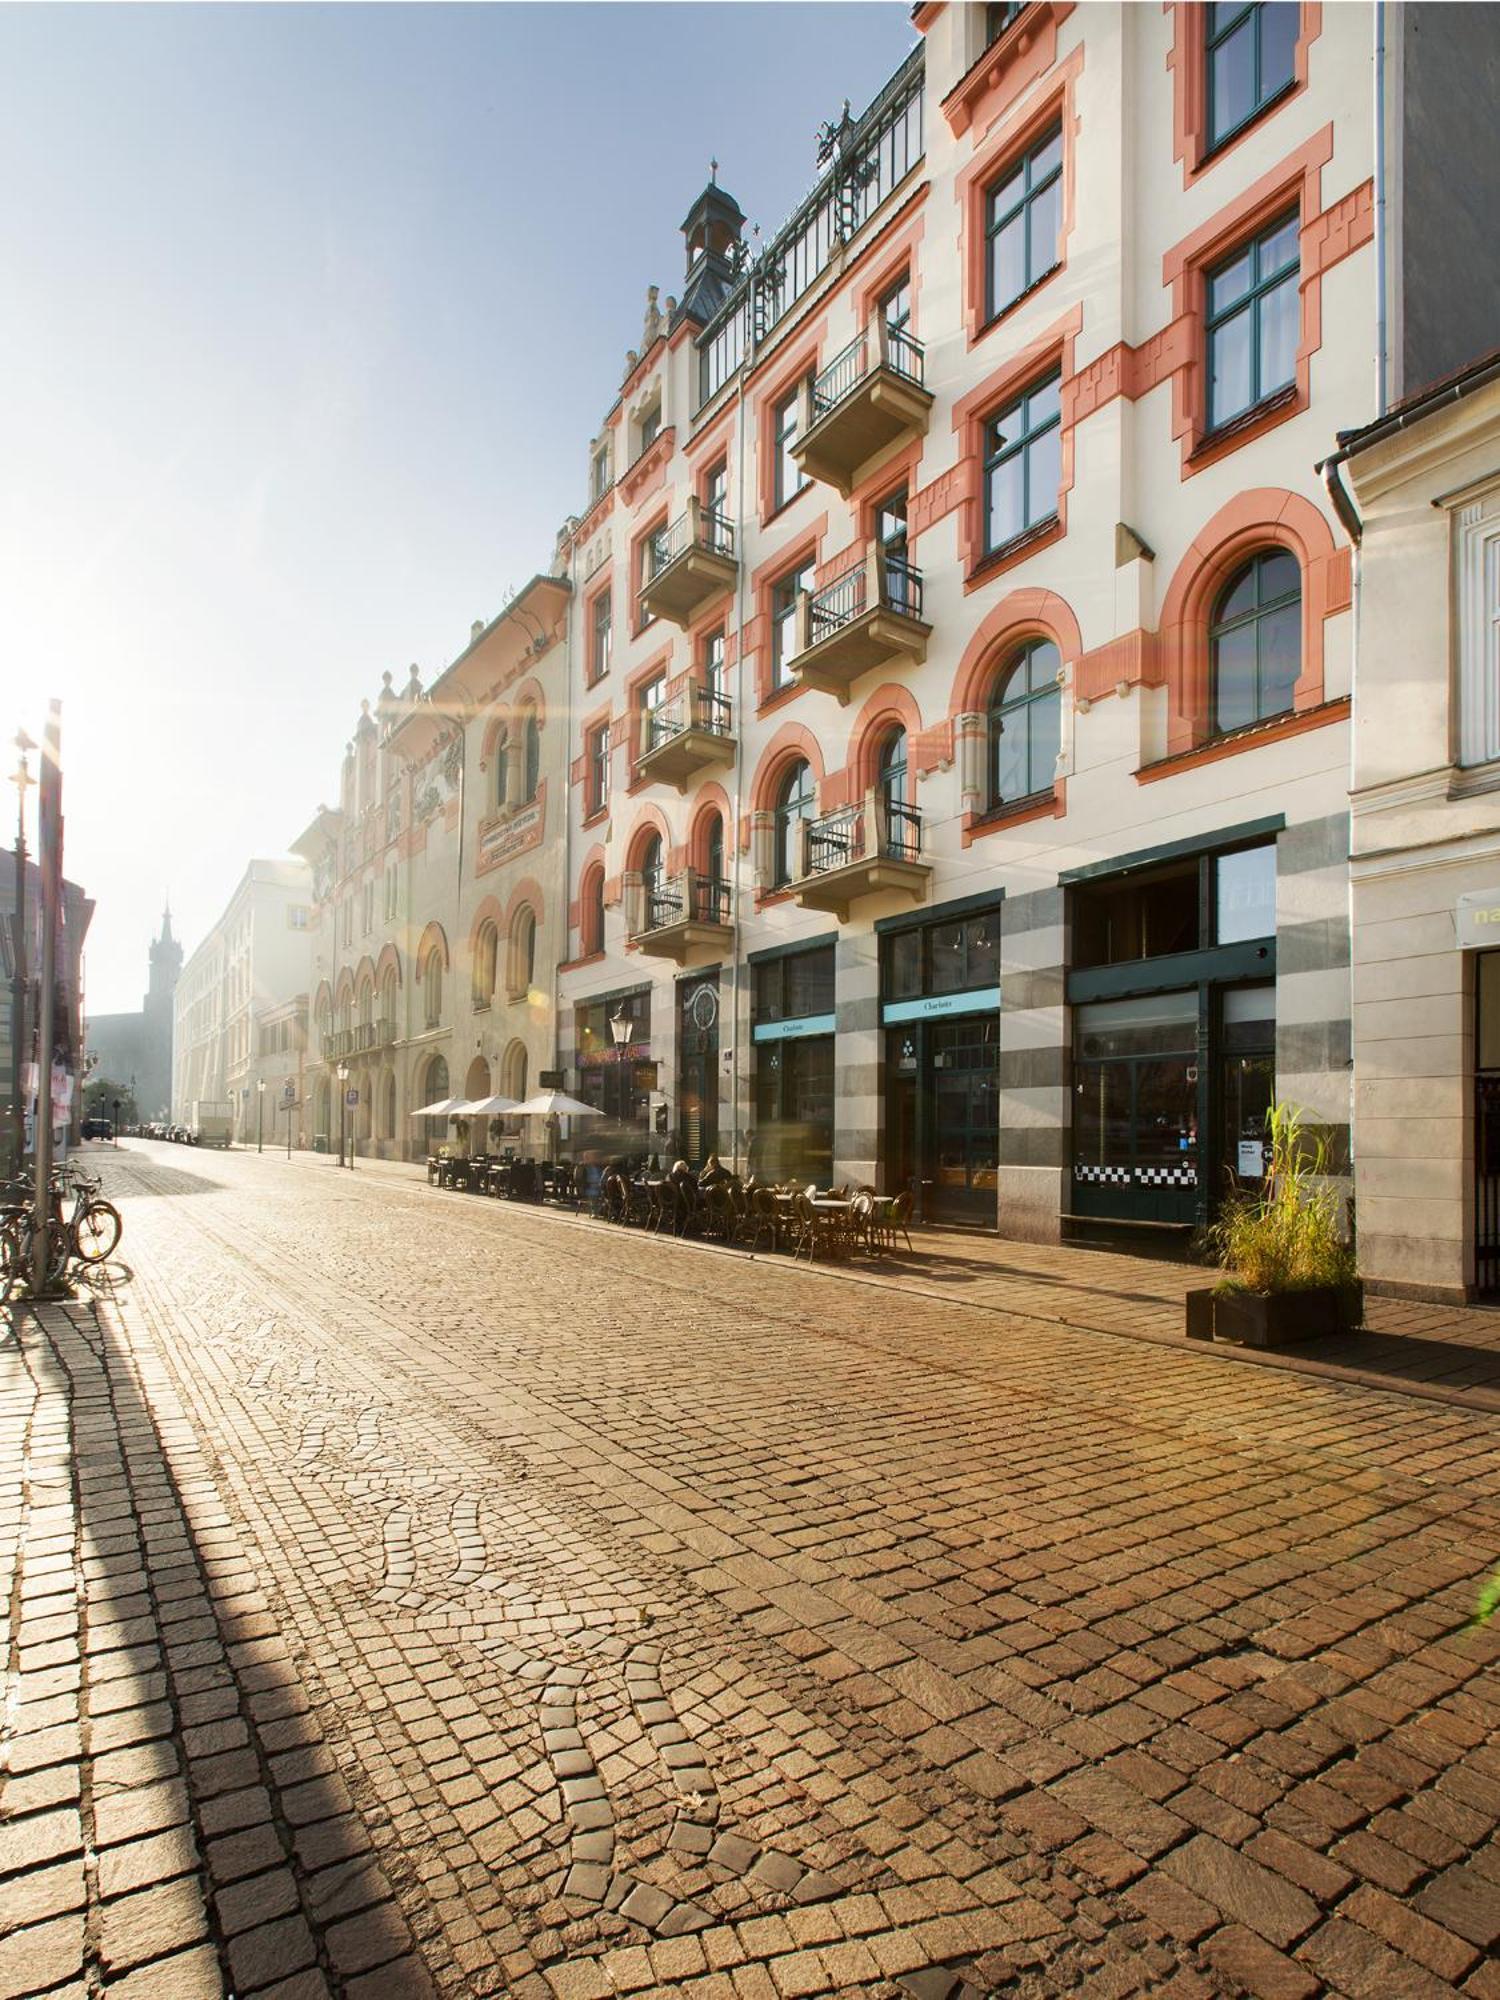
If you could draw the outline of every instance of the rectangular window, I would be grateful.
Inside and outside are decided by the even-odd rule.
[[[595,502],[602,498],[610,485],[609,466],[609,452],[607,444],[599,447],[592,455],[590,466],[590,501]]]
[[[720,460],[709,472],[703,488],[703,510],[709,517],[709,528],[716,524],[728,524],[728,479],[727,460]]]
[[[588,813],[592,814],[602,809],[607,799],[609,778],[609,748],[610,726],[607,720],[592,727],[588,732],[586,747],[586,805]]]
[[[880,301],[880,313],[888,328],[899,331],[908,330],[911,320],[911,290],[909,274],[904,274],[897,284]]]
[[[659,434],[661,429],[661,409],[660,400],[656,399],[642,415],[639,424],[639,438],[638,455],[643,455]]]
[[[294,930],[302,931],[308,929],[309,913],[307,906],[299,905],[293,905],[288,908],[287,914],[288,926]]]
[[[1207,275],[1208,430],[1213,433],[1295,382],[1299,323],[1299,223],[1296,213],[1283,217]]]
[[[1221,945],[1274,936],[1276,929],[1276,847],[1271,843],[1219,856],[1215,863],[1215,941]]]
[[[959,919],[921,926],[889,934],[883,941],[882,995],[887,1002],[958,993],[995,990],[1000,984],[1000,913],[998,907]]]
[[[771,683],[774,690],[791,684],[789,664],[796,651],[797,606],[801,592],[811,588],[812,566],[806,565],[790,573],[774,584],[771,595]]]
[[[834,948],[832,942],[761,963],[754,967],[753,1015],[756,1025],[832,1014],[835,1006]]]
[[[1458,631],[1460,724],[1459,761],[1466,768],[1500,760],[1500,492],[1494,492],[1463,508],[1458,529]]]
[[[1015,160],[986,196],[987,280],[986,317],[995,318],[1059,264],[1062,192],[1062,141],[1060,125],[1053,128]]]
[[[655,615],[641,599],[640,594],[656,573],[659,541],[664,535],[667,523],[663,522],[654,530],[643,535],[637,545],[636,562],[636,599],[637,631],[642,631],[655,621]]]
[[[721,628],[707,636],[704,644],[702,666],[703,685],[710,699],[710,707],[716,708],[728,698],[728,684],[725,630]]]
[[[393,919],[397,913],[398,877],[397,870],[392,867],[387,869],[385,879],[385,896],[384,907],[386,919]]]
[[[790,451],[798,435],[800,388],[792,391],[773,411],[772,446],[774,457],[773,506],[778,509],[803,490],[808,483]]]
[[[367,935],[373,929],[375,892],[373,881],[364,885],[362,896],[362,932]]]
[[[608,673],[611,661],[612,641],[612,592],[605,588],[593,601],[590,647],[589,677],[590,683],[596,682]]]
[[[1200,862],[1191,860],[1142,880],[1135,878],[1076,888],[1073,899],[1074,965],[1079,968],[1104,966],[1196,950],[1202,942],[1200,912]]]
[[[986,47],[993,45],[1023,11],[1024,0],[990,0],[985,9],[985,35]]]
[[[1212,150],[1241,129],[1295,82],[1295,50],[1300,21],[1298,0],[1219,0],[1207,7],[1206,32],[1207,99],[1209,116],[1208,144]]]
[[[1054,372],[1015,400],[986,424],[984,472],[985,553],[992,553],[1058,513],[1061,472],[1060,372]]]
[[[643,717],[653,716],[665,697],[666,676],[663,671],[640,685],[637,696],[638,713]],[[645,723],[638,726],[636,742],[638,746],[655,741],[654,732],[648,739]]]

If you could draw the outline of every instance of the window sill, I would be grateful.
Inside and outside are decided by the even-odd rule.
[[[1294,710],[1227,734],[1216,736],[1138,768],[1134,774],[1137,783],[1150,783],[1266,745],[1276,743],[1317,728],[1349,719],[1351,700],[1344,696],[1306,710]]]
[[[963,586],[966,593],[983,586],[1022,560],[1063,537],[1064,527],[1060,514],[1056,513],[1030,527],[982,557],[970,570]]]
[[[964,834],[966,842],[1002,830],[1046,818],[1060,817],[1065,808],[1056,785],[1023,799],[986,810],[983,814],[973,815],[965,821]]]
[[[491,1007],[491,999],[475,999],[472,1004],[472,1008],[475,1013],[482,1013],[489,1012]]]
[[[589,829],[606,820],[608,816],[608,805],[605,803],[592,808],[585,814],[580,823],[581,829]]]
[[[1050,267],[978,327],[971,340],[970,346],[976,345],[996,329],[1011,319],[1015,313],[1065,268],[1064,260],[1060,260]]]
[[[1303,405],[1302,391],[1295,381],[1262,400],[1243,413],[1210,431],[1203,433],[1186,460],[1187,469],[1192,472],[1211,464],[1295,414]]]

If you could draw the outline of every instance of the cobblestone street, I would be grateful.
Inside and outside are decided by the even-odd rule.
[[[129,1275],[99,1298],[18,1318],[0,1343],[0,1530],[10,1594],[0,1835],[0,1995],[467,1996],[947,1994],[1500,1996],[1500,1630],[1466,1628],[1479,1584],[1500,1557],[1500,1418],[1472,1368],[1448,1368],[1446,1391],[1251,1365],[1168,1338],[1186,1274],[1089,1253],[1016,1254],[1018,1269],[850,1278],[440,1192],[393,1172],[139,1144],[94,1156],[123,1212]]]

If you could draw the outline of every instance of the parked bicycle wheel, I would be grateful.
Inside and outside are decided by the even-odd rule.
[[[101,1199],[94,1199],[81,1209],[72,1221],[73,1253],[81,1263],[101,1264],[112,1255],[119,1242],[122,1232],[122,1219],[113,1205]]]
[[[22,1284],[30,1284],[34,1274],[34,1244],[36,1229],[34,1214],[30,1210],[12,1213],[0,1230],[0,1283],[7,1294]],[[61,1277],[66,1267],[69,1248],[68,1235],[61,1221],[54,1215],[46,1219],[46,1257],[42,1282],[49,1283]]]

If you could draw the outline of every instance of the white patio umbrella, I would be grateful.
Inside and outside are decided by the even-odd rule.
[[[603,1116],[598,1108],[560,1091],[542,1091],[513,1108],[518,1116]]]
[[[459,1115],[468,1109],[463,1100],[455,1098],[446,1098],[412,1111],[409,1115],[413,1118],[443,1118]]]
[[[517,1101],[502,1095],[494,1095],[467,1101],[457,1101],[452,1104],[450,1116],[473,1116],[496,1117],[512,1114],[520,1110]]]

